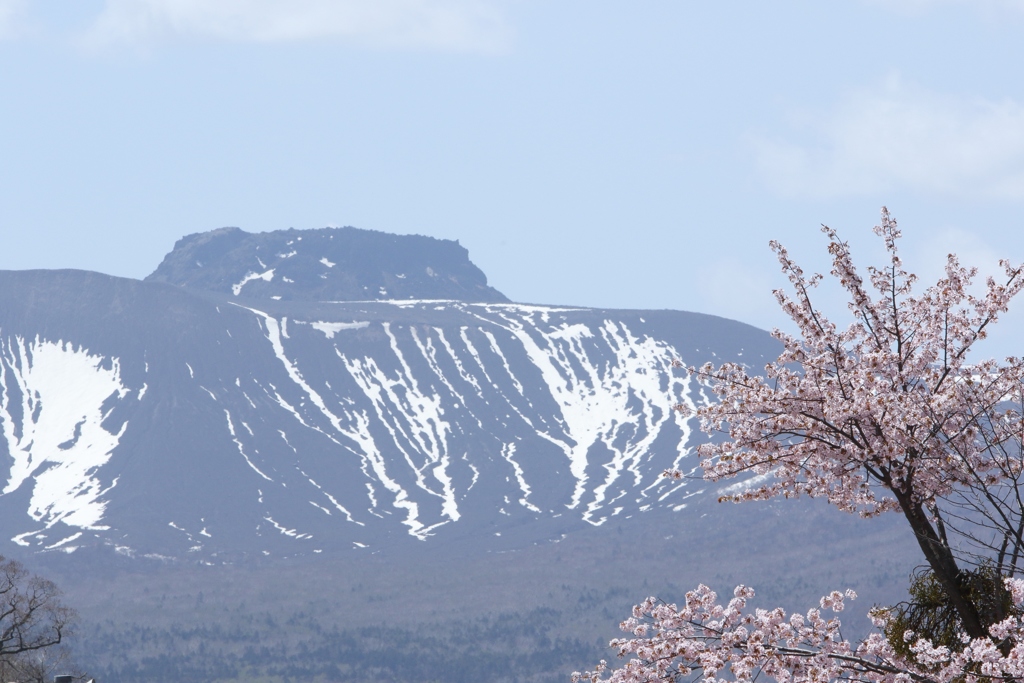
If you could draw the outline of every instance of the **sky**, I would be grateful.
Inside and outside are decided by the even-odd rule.
[[[998,258],[1024,263],[1024,0],[859,0],[743,2],[544,0],[0,0],[0,269],[77,268],[142,279],[184,235],[230,225],[253,232],[342,225],[459,240],[497,288],[516,301],[615,308],[692,310],[738,319],[767,329],[786,325],[770,291],[786,284],[767,242],[779,239],[808,272],[830,269],[822,223],[837,229],[861,265],[883,262],[884,252],[871,230],[887,205],[903,229],[902,254],[923,281],[938,278],[949,251],[985,273],[999,274]],[[1024,355],[1024,297],[997,328],[987,348],[994,355]],[[825,285],[816,296],[837,321],[845,320],[843,298]]]

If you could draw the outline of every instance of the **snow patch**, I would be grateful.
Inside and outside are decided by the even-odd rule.
[[[353,322],[349,323],[316,321],[310,324],[313,328],[325,334],[327,339],[331,339],[340,331],[352,329],[362,329],[369,326],[370,322]]]
[[[503,446],[501,454],[504,459],[512,466],[518,484],[523,495],[519,500],[519,503],[528,509],[536,513],[541,513],[541,510],[528,501],[531,490],[525,479],[523,470],[519,463],[514,459],[515,449],[515,444],[511,443]]]
[[[295,529],[289,529],[280,524],[268,515],[263,519],[269,522],[283,535],[300,540],[308,539],[312,538],[312,535],[307,533],[300,533]]]
[[[775,475],[771,472],[758,474],[736,483],[720,488],[716,492],[718,496],[731,496],[743,493],[754,488],[762,486],[771,478]]]
[[[48,528],[59,522],[84,529],[106,529],[101,523],[107,503],[102,499],[117,483],[117,479],[105,486],[98,473],[109,460],[128,424],[124,421],[115,432],[103,424],[130,392],[122,382],[119,359],[100,356],[67,342],[16,338],[0,341],[0,424],[11,460],[10,475],[1,495],[11,494],[27,484],[32,489],[28,515]]]
[[[238,437],[229,411],[226,409],[224,410],[228,428],[230,435],[239,452],[250,468],[254,470],[259,476],[268,481],[274,481],[258,468],[251,460],[245,452],[242,444]]]
[[[273,268],[261,273],[248,272],[242,280],[232,286],[232,291],[235,296],[239,296],[244,286],[249,282],[256,280],[262,280],[268,282],[272,281],[274,276],[274,270]]]

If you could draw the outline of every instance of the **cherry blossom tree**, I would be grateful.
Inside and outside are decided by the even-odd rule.
[[[1024,559],[1024,497],[1020,488],[1024,460],[1024,359],[971,361],[971,353],[1024,286],[1023,269],[1002,261],[1003,280],[988,279],[981,295],[971,293],[976,270],[962,267],[954,254],[947,258],[944,277],[918,294],[913,290],[917,277],[905,271],[898,252],[899,229],[885,209],[875,232],[884,242],[889,262],[867,271],[867,282],[858,274],[847,243],[826,226],[833,275],[847,294],[852,321],[842,329],[811,302],[821,275],[807,276],[778,242],[770,243],[794,291],[775,290],[776,300],[796,326],[797,334],[773,331],[784,349],[759,375],[736,363],[689,369],[692,378],[709,386],[720,399],[694,411],[704,432],[722,436],[698,447],[705,478],[712,480],[748,475],[749,487],[726,500],[741,501],[800,496],[823,497],[842,510],[872,516],[889,512],[902,514],[914,533],[929,570],[922,580],[937,586],[956,636],[940,643],[927,628],[917,633],[907,610],[878,611],[871,616],[881,631],[854,647],[839,636],[838,619],[824,620],[819,609],[788,617],[782,610],[744,612],[751,591],[741,586],[726,606],[704,585],[688,594],[682,608],[649,599],[621,626],[634,637],[614,642],[621,656],[633,658],[611,673],[604,665],[578,680],[651,681],[703,676],[709,682],[727,669],[736,680],[749,680],[759,672],[781,682],[850,679],[873,681],[946,681],[1024,677],[1024,583],[1014,577]],[[821,608],[839,611],[851,595],[835,593],[822,599]],[[668,471],[667,477],[685,477],[682,471]]]
[[[788,614],[782,609],[748,611],[746,605],[754,590],[743,586],[736,587],[733,599],[723,605],[710,588],[702,585],[686,594],[683,606],[661,603],[652,597],[634,608],[633,616],[620,625],[633,636],[611,641],[621,657],[631,657],[621,668],[611,671],[603,660],[594,671],[572,675],[575,682],[647,683],[703,679],[706,683],[751,682],[763,675],[781,683],[818,683],[843,680],[882,683],[981,683],[994,680],[1017,681],[1024,677],[1024,625],[1017,616],[989,626],[990,636],[972,639],[965,634],[960,647],[939,646],[908,631],[912,657],[900,656],[882,633],[875,633],[855,646],[842,638],[838,618],[825,619],[821,610],[840,612],[856,594],[835,592],[821,599],[821,609],[813,608],[805,614]],[[1015,605],[1024,605],[1024,580],[1005,579]],[[882,610],[871,614],[877,626],[884,628],[890,615]],[[1000,647],[1005,642],[1012,646],[1004,653]]]

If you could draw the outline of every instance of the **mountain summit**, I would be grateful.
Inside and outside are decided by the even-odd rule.
[[[494,303],[510,301],[503,294],[488,285],[486,275],[469,260],[468,251],[457,242],[418,235],[397,235],[351,227],[310,230],[283,230],[253,234],[232,226],[181,238],[159,266],[146,280],[221,293],[246,299],[302,300],[307,301],[346,301],[436,299]]]

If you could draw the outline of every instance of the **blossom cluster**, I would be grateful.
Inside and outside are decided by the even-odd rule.
[[[993,484],[1021,474],[1021,412],[1024,359],[968,363],[969,352],[1006,310],[1011,299],[1024,288],[1022,269],[1003,262],[1006,278],[1000,283],[989,277],[983,297],[969,291],[977,270],[961,267],[955,255],[948,256],[944,277],[916,297],[911,289],[917,277],[905,271],[895,245],[900,235],[895,223],[884,210],[881,225],[875,228],[890,252],[887,267],[869,269],[869,285],[857,273],[847,244],[827,227],[833,274],[848,293],[853,322],[842,330],[812,304],[810,293],[822,276],[807,276],[779,243],[771,243],[796,295],[774,291],[779,304],[796,325],[800,334],[773,333],[783,344],[782,354],[759,375],[736,363],[690,369],[692,376],[709,385],[719,399],[696,410],[704,432],[728,434],[698,447],[706,478],[716,480],[745,473],[774,475],[759,485],[734,496],[735,501],[801,495],[824,497],[843,510],[869,515],[910,506],[930,505],[960,487]],[[686,477],[683,471],[669,470],[667,476]]]
[[[620,625],[630,636],[610,643],[626,664],[614,670],[604,660],[592,671],[572,674],[573,683],[648,683],[672,681],[700,681],[704,683],[750,682],[766,677],[781,683],[822,683],[847,679],[871,683],[984,683],[997,678],[1007,682],[1024,680],[1024,624],[1018,616],[1011,617],[990,627],[989,637],[971,639],[963,635],[963,648],[957,652],[909,633],[915,661],[899,657],[882,634],[875,633],[856,645],[842,638],[839,618],[823,616],[826,611],[838,613],[856,596],[852,591],[834,592],[820,600],[820,607],[789,615],[782,608],[747,610],[747,601],[755,595],[750,587],[738,586],[728,604],[719,604],[717,594],[705,585],[687,593],[682,607],[650,598],[633,608],[633,616]],[[1006,579],[1008,588],[1018,606],[1024,602],[1024,580]],[[884,609],[871,612],[875,625],[884,628],[889,614]]]
[[[798,328],[798,335],[774,331],[784,350],[759,376],[738,363],[690,368],[691,379],[708,385],[719,398],[695,409],[703,431],[723,436],[698,446],[705,478],[714,480],[746,474],[762,475],[730,500],[757,500],[804,495],[824,498],[841,509],[870,516],[891,510],[902,511],[958,625],[951,638],[940,643],[901,627],[893,611],[873,610],[871,617],[880,631],[853,645],[842,637],[838,618],[824,618],[823,611],[839,612],[854,594],[833,592],[805,614],[746,608],[753,591],[741,586],[727,604],[719,604],[715,593],[703,585],[688,593],[682,607],[648,598],[621,627],[631,635],[612,643],[626,663],[613,671],[604,661],[592,672],[574,674],[576,683],[751,682],[763,676],[782,683],[820,683],[842,679],[871,683],[974,683],[991,680],[1024,681],[1024,582],[1013,578],[1024,551],[1024,358],[970,362],[969,355],[1024,287],[1024,269],[1002,261],[1004,281],[988,278],[981,296],[971,293],[976,270],[962,267],[952,253],[947,259],[944,278],[916,295],[915,276],[905,271],[897,249],[900,232],[886,210],[876,231],[886,245],[888,264],[868,270],[867,283],[856,270],[848,245],[826,226],[833,275],[847,292],[853,321],[841,329],[812,304],[811,293],[822,276],[807,276],[778,242],[770,243],[795,293],[775,292],[776,300]],[[994,616],[982,612],[965,581],[963,563],[990,568],[1002,578],[1015,609]],[[904,637],[895,649],[886,636],[887,628]],[[669,469],[665,476],[683,478],[689,473]],[[694,405],[681,405],[680,411],[692,413]]]

